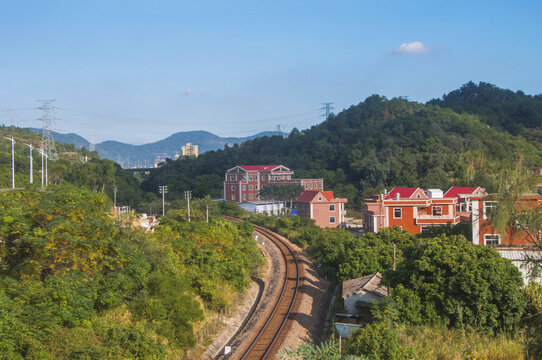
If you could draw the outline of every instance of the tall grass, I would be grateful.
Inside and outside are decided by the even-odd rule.
[[[437,360],[519,360],[524,359],[525,350],[521,340],[506,334],[490,335],[485,334],[471,330],[448,329],[444,327],[428,326],[410,326],[399,328],[399,340],[401,345],[411,350],[411,353],[416,354],[416,358],[422,360],[426,359]]]

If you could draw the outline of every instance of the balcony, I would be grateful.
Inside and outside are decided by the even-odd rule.
[[[453,224],[457,224],[459,222],[460,218],[459,216],[439,215],[428,215],[422,214],[424,215],[418,215],[418,216],[415,220],[416,224],[421,225],[437,224],[441,224],[443,225],[449,223]]]

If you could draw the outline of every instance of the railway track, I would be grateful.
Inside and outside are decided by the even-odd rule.
[[[300,273],[298,261],[294,253],[290,247],[273,232],[260,226],[254,225],[255,231],[259,234],[275,244],[280,251],[285,264],[283,273],[277,275],[282,277],[282,284],[280,293],[276,298],[275,303],[262,326],[251,334],[251,339],[247,348],[246,344],[238,359],[265,359],[268,355],[276,353],[280,344],[281,333],[286,323],[294,305],[298,290]],[[240,222],[241,220],[234,218],[224,216],[227,220]]]

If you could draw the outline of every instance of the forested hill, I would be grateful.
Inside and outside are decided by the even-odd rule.
[[[105,193],[113,200],[113,188],[118,187],[117,204],[122,205],[135,205],[144,200],[151,200],[153,196],[142,192],[136,179],[111,160],[101,159],[96,152],[90,152],[86,149],[76,150],[73,144],[65,144],[55,143],[58,155],[58,161],[48,161],[48,182],[52,185],[56,185],[68,183],[79,186],[83,186],[95,192]],[[11,172],[11,142],[3,137],[13,137],[15,141],[15,185],[19,188],[30,188],[29,149],[25,144],[31,144],[33,148],[33,186],[41,186],[41,158],[38,152],[42,142],[41,136],[27,129],[12,127],[0,126],[0,188],[8,188],[12,187]]]
[[[339,196],[347,196],[351,202],[361,203],[366,195],[383,187],[410,186],[435,187],[445,189],[452,185],[481,185],[491,189],[495,181],[488,169],[501,164],[513,164],[517,155],[521,154],[527,166],[542,165],[542,152],[531,142],[498,127],[489,126],[477,115],[474,107],[467,113],[458,113],[451,109],[429,103],[424,105],[399,98],[388,99],[374,94],[361,103],[329,117],[326,121],[305,131],[294,129],[287,140],[277,136],[257,139],[223,150],[207,153],[196,159],[181,159],[177,161],[168,161],[165,166],[153,172],[143,184],[145,190],[155,191],[159,184],[168,184],[171,197],[180,196],[183,190],[191,189],[197,197],[207,193],[220,197],[225,170],[239,164],[283,164],[295,170],[297,177],[324,177],[326,188],[335,190]],[[488,101],[483,108],[483,113],[488,113],[492,105],[499,102]],[[520,96],[510,99],[520,99],[523,104],[528,98]],[[531,101],[535,104],[539,98],[533,97]],[[535,130],[540,130],[540,126],[535,125]]]
[[[429,104],[450,108],[459,113],[465,113],[478,114],[481,121],[487,124],[507,131],[515,135],[521,134],[533,140],[540,142],[542,139],[542,95],[527,95],[521,91],[514,92],[510,90],[500,89],[494,85],[482,82],[478,84],[470,82],[460,88],[445,95],[440,99],[436,99],[429,102]]]

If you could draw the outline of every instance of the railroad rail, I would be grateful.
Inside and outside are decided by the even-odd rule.
[[[264,359],[271,353],[277,352],[273,347],[276,343],[292,310],[298,291],[300,279],[300,274],[298,261],[293,251],[278,235],[271,231],[258,225],[254,225],[255,231],[276,245],[282,255],[285,265],[285,270],[283,276],[283,284],[280,293],[272,310],[265,321],[263,325],[244,352],[240,359]],[[241,220],[231,217],[225,216],[226,220],[241,222]]]

